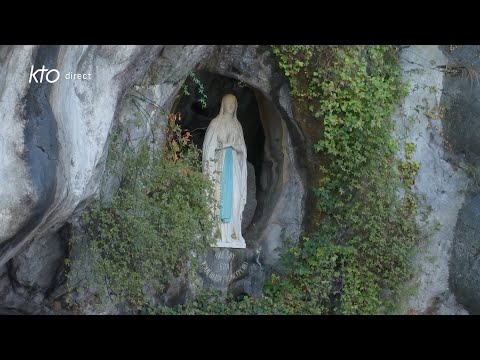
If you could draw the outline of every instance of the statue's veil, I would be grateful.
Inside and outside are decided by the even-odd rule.
[[[226,94],[222,99],[220,111],[216,118],[215,119],[221,116],[222,117],[223,117],[225,110],[225,103],[227,98],[232,96],[235,101],[235,103],[234,120],[238,121],[237,116],[238,102],[235,96],[231,94]]]
[[[243,205],[246,203],[246,179],[247,175],[246,158],[246,148],[241,125],[237,118],[238,101],[234,95],[230,94],[226,94],[222,99],[220,110],[218,115],[213,119],[208,127],[203,143],[202,160],[204,173],[207,173],[214,178],[214,174],[216,167],[215,160],[215,151],[217,144],[217,135],[221,127],[227,127],[228,131],[233,135],[234,142],[241,145],[243,149],[243,160],[240,165],[240,174],[238,174],[241,185],[240,190]],[[233,119],[226,122],[224,115],[226,98],[232,95],[235,100],[235,109]]]
[[[235,96],[231,94],[226,94],[222,99],[221,105],[219,113],[211,122],[208,128],[204,139],[202,155],[202,160],[205,171],[205,166],[213,166],[212,161],[215,157],[215,146],[217,145],[215,136],[218,132],[219,126],[227,124],[222,124],[222,121],[225,121],[224,115],[225,109],[225,104],[227,97],[232,96],[235,100],[235,109],[232,124],[231,124],[234,129],[235,134],[240,130],[243,138],[243,132],[240,125],[239,128],[239,122],[237,116],[238,102]],[[212,174],[212,171],[207,172]]]

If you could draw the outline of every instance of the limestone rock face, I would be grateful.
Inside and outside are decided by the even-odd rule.
[[[441,103],[445,108],[445,131],[448,142],[458,153],[462,154],[472,164],[478,167],[480,166],[480,54],[480,46],[459,46],[451,51],[448,49],[445,50],[449,58],[449,65],[451,69],[446,75],[443,84],[446,91]]]
[[[48,229],[61,227],[79,205],[96,193],[103,170],[108,136],[126,90],[142,77],[162,47],[156,46],[11,46],[0,49],[0,73],[5,74],[0,83],[0,175],[0,266],[4,265],[25,243]],[[61,76],[55,83],[29,81],[32,64],[36,70],[43,67],[57,69]],[[91,80],[66,80],[63,76],[70,72],[91,74]]]
[[[404,79],[409,81],[409,91],[395,117],[397,123],[396,136],[417,145],[412,158],[420,163],[413,190],[418,195],[422,205],[428,210],[428,223],[422,224],[423,238],[414,260],[415,274],[411,283],[414,293],[406,300],[407,312],[430,314],[467,314],[475,309],[472,305],[478,293],[478,277],[474,257],[464,249],[474,246],[475,231],[478,235],[478,224],[474,220],[475,198],[480,192],[479,182],[480,166],[479,157],[480,147],[480,107],[478,103],[480,62],[478,58],[480,47],[476,46],[404,46],[401,52],[401,63]],[[404,119],[412,119],[411,123]]]
[[[22,103],[28,89],[28,71],[38,47],[32,46],[25,46],[19,47],[8,46],[0,48],[0,73],[4,75],[0,81],[0,102],[1,106],[0,117],[0,227],[0,246],[15,235],[22,227],[29,217],[35,205],[35,198],[36,194],[33,187],[32,178],[25,158],[27,153],[24,136],[25,121]],[[0,261],[0,265],[5,262]]]
[[[278,250],[286,239],[296,241],[302,230],[305,178],[296,153],[302,146],[302,134],[293,118],[287,84],[268,48],[259,46],[182,46],[45,46],[3,46],[0,50],[0,107],[0,308],[25,313],[47,313],[61,305],[52,305],[66,290],[57,273],[65,255],[66,241],[59,233],[66,223],[77,223],[78,218],[89,202],[101,194],[108,199],[120,184],[114,179],[104,177],[109,141],[118,124],[125,125],[132,140],[146,138],[154,130],[152,123],[166,121],[157,111],[159,107],[169,112],[185,80],[192,71],[205,71],[231,78],[251,88],[258,102],[261,124],[265,133],[264,145],[257,152],[263,154],[262,161],[251,173],[249,185],[251,196],[245,218],[248,235],[247,242],[251,249],[247,256],[254,272],[245,272],[243,292],[260,294],[263,278],[262,265],[273,265],[278,257]],[[29,81],[32,64],[34,68],[57,69],[61,77],[54,83]],[[73,256],[73,267],[81,279],[85,267]],[[139,103],[149,116],[138,124],[132,125],[138,117]],[[65,74],[90,74],[87,79],[66,79]],[[75,253],[68,249],[70,258]]]
[[[251,223],[254,216],[257,204],[256,195],[256,186],[255,169],[251,163],[247,162],[247,201],[243,212],[242,225],[242,232],[246,230]]]
[[[416,144],[416,150],[413,155],[413,160],[420,162],[420,168],[415,179],[414,192],[425,199],[426,205],[432,208],[429,218],[429,222],[440,222],[446,225],[432,235],[426,232],[424,236],[427,240],[421,244],[422,248],[414,259],[415,275],[411,285],[415,289],[414,294],[408,298],[405,311],[420,313],[426,311],[433,299],[439,297],[448,292],[448,267],[449,255],[453,238],[452,228],[464,198],[463,194],[459,190],[466,184],[466,178],[463,174],[455,172],[450,164],[443,159],[444,150],[441,137],[438,132],[428,126],[430,119],[422,113],[417,113],[415,109],[424,104],[430,108],[436,108],[440,102],[444,74],[441,69],[431,65],[430,62],[438,66],[445,65],[447,59],[438,46],[408,46],[401,53],[401,63],[404,81],[409,81],[410,87],[401,107],[395,116],[396,124],[396,137],[405,139]],[[409,127],[405,119],[408,115],[415,119],[413,125]],[[398,156],[404,158],[403,152]]]
[[[469,310],[471,314],[480,314],[480,195],[477,195],[460,210],[455,231],[454,242],[450,268],[450,282],[458,301],[462,304]]]
[[[12,260],[12,271],[16,280],[20,286],[31,288],[38,288],[45,291],[51,286],[58,270],[61,266],[66,254],[66,244],[56,232],[50,236],[39,239],[24,247]]]

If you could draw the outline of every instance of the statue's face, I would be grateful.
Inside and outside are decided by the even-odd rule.
[[[224,111],[228,114],[233,115],[235,111],[236,101],[236,100],[234,96],[227,96],[224,103],[225,109]]]

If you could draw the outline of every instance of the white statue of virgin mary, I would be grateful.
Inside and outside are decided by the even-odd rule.
[[[237,100],[234,95],[228,94],[223,97],[219,115],[212,120],[207,129],[203,145],[203,153],[202,160],[204,173],[209,175],[214,184],[216,205],[214,210],[217,228],[220,234],[215,247],[242,248],[246,247],[245,241],[241,233],[242,215],[246,203],[247,193],[247,152],[241,125],[237,118]]]

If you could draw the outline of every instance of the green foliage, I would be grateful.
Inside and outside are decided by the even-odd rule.
[[[416,149],[416,144],[411,142],[406,142],[405,145],[405,155],[406,159],[411,160]]]
[[[405,93],[406,87],[402,84],[396,51],[392,46],[303,46],[274,46],[273,50],[290,82],[292,93],[301,106],[307,106],[313,117],[320,120],[319,126],[323,126],[323,136],[315,145],[316,151],[324,155],[325,163],[319,187],[315,189],[319,208],[322,212],[322,224],[317,234],[302,242],[298,249],[293,248],[286,264],[285,273],[271,279],[267,287],[277,300],[276,304],[287,313],[319,313],[372,314],[387,311],[395,300],[400,286],[410,275],[410,258],[417,232],[415,223],[416,203],[410,189],[419,166],[417,162],[408,160],[400,163],[394,159],[399,144],[392,136],[393,124],[391,117],[395,105]],[[402,201],[398,194],[399,187],[407,192]],[[413,152],[411,145],[407,145],[407,159]]]
[[[173,277],[188,276],[188,269],[194,269],[195,258],[195,254],[204,253],[212,242],[213,219],[209,207],[212,201],[211,196],[210,181],[202,173],[199,151],[190,141],[190,133],[183,134],[178,122],[178,115],[170,115],[166,132],[166,143],[164,148],[155,147],[142,140],[136,150],[130,148],[128,142],[123,142],[120,137],[121,131],[113,138],[109,151],[110,164],[120,164],[121,171],[112,166],[111,171],[117,171],[120,181],[120,187],[109,203],[101,202],[84,214],[86,233],[95,258],[94,270],[97,281],[105,283],[110,296],[127,303],[131,309],[138,309],[148,304],[151,294],[164,291],[165,286]]]
[[[141,146],[138,153],[125,159],[125,174],[119,191],[112,203],[92,211],[87,222],[93,246],[99,256],[99,270],[116,296],[125,298],[148,313],[174,314],[376,314],[391,311],[398,297],[401,286],[411,275],[410,260],[418,230],[414,219],[417,211],[417,201],[411,190],[420,164],[412,160],[414,144],[405,143],[405,161],[395,160],[400,144],[392,137],[393,127],[391,115],[397,102],[405,95],[406,87],[402,84],[396,49],[391,46],[274,46],[273,50],[291,86],[291,92],[298,105],[307,108],[324,134],[315,144],[315,150],[322,155],[322,173],[315,191],[318,208],[321,212],[321,224],[316,232],[304,237],[298,245],[286,247],[282,256],[283,272],[271,274],[265,285],[263,299],[223,300],[214,290],[203,290],[193,299],[175,308],[156,307],[149,304],[145,296],[145,285],[161,290],[171,276],[181,274],[185,263],[194,259],[184,249],[200,252],[209,245],[212,221],[207,210],[209,201],[205,196],[209,184],[199,171],[198,152],[192,149],[174,120],[170,119],[166,150],[155,156],[150,148]]]
[[[394,158],[399,148],[398,142],[392,138],[393,123],[390,117],[396,103],[405,93],[406,87],[402,84],[395,48],[388,46],[274,46],[273,50],[290,82],[291,93],[300,105],[307,108],[323,129],[323,136],[315,145],[316,151],[324,155],[325,160],[319,185],[315,190],[322,215],[322,224],[316,233],[302,239],[300,246],[288,247],[282,256],[283,272],[271,275],[264,288],[264,297],[260,300],[246,298],[239,302],[229,298],[224,301],[213,291],[204,291],[186,304],[173,309],[161,309],[159,313],[204,314],[372,314],[386,312],[393,308],[401,287],[410,275],[410,258],[417,234],[417,227],[414,220],[417,209],[417,202],[411,190],[420,163],[412,160],[415,144],[406,142],[405,147],[405,160],[398,161]],[[398,188],[404,188],[404,197],[398,195]]]
[[[416,161],[408,160],[403,160],[402,162],[401,160],[399,167],[400,171],[404,177],[404,181],[408,184],[410,185],[414,185],[415,178],[418,171],[420,167],[420,163]]]
[[[192,86],[197,89],[196,90],[198,98],[198,100],[204,110],[207,106],[207,101],[208,97],[206,93],[205,92],[203,83],[199,80],[194,72],[193,72],[189,74],[189,78],[191,79],[191,83],[187,83],[183,85],[182,89],[184,95],[189,96],[193,93],[190,89]]]
[[[374,314],[392,311],[401,291],[401,287],[411,274],[410,261],[418,230],[414,219],[417,211],[417,202],[411,190],[420,163],[411,160],[415,147],[413,143],[405,143],[406,161],[395,160],[400,144],[392,137],[393,123],[390,117],[396,103],[405,94],[406,88],[401,81],[396,50],[390,46],[319,46],[296,45],[272,47],[281,67],[290,81],[291,93],[301,107],[307,107],[323,128],[323,136],[314,147],[325,158],[320,186],[315,189],[319,208],[322,212],[322,224],[317,232],[303,238],[299,246],[288,246],[281,257],[283,272],[272,274],[265,285],[263,298],[258,300],[247,298],[237,301],[231,298],[222,301],[215,291],[204,291],[186,304],[173,309],[157,309],[160,313],[199,314]],[[404,188],[404,196],[400,197],[397,191]]]

